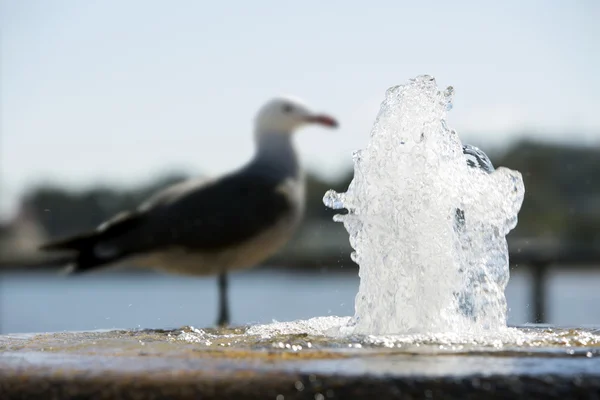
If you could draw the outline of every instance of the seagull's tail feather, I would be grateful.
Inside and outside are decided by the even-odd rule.
[[[47,243],[39,247],[40,250],[47,251],[73,250],[77,250],[82,247],[86,246],[95,242],[95,236],[98,236],[94,233],[86,233],[74,236],[73,236],[58,240]]]
[[[141,220],[139,214],[121,213],[94,231],[81,234],[50,242],[41,246],[39,250],[48,251],[66,251],[75,253],[71,261],[65,271],[70,274],[76,274],[85,272],[99,268],[111,264],[127,255],[125,251],[107,243],[112,242],[121,235],[126,233],[137,226]]]
[[[74,236],[48,243],[41,246],[39,250],[50,251],[61,251],[74,252],[74,254],[68,258],[64,258],[66,267],[62,270],[65,274],[79,274],[105,266],[121,258],[121,254],[117,252],[98,251],[98,246],[104,238],[101,232],[93,232]]]

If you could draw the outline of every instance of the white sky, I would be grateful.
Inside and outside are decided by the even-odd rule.
[[[79,187],[100,182],[128,184],[151,180],[156,174],[175,169],[215,174],[240,166],[252,154],[251,123],[256,109],[271,96],[284,93],[299,96],[316,109],[330,112],[342,122],[339,130],[306,129],[297,137],[306,166],[330,177],[350,165],[352,151],[363,147],[386,88],[425,73],[435,76],[440,86],[455,86],[455,107],[448,120],[465,141],[484,146],[505,145],[525,131],[553,140],[578,141],[593,145],[600,143],[600,1],[415,1],[314,0],[291,2],[270,0],[234,1],[134,1],[0,0],[1,58],[0,216],[13,211],[19,195],[30,185],[48,180]]]

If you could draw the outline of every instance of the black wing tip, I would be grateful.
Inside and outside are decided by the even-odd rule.
[[[56,242],[49,242],[51,243],[46,243],[41,245],[36,248],[40,251],[45,252],[52,252],[56,251],[69,252],[77,251],[77,249],[71,246],[70,247],[68,243]]]
[[[41,251],[79,251],[83,247],[85,247],[95,240],[96,234],[95,232],[81,234],[51,241],[42,244],[37,248]]]
[[[59,244],[52,242],[48,242],[50,243],[46,243],[39,245],[37,249],[40,251],[52,251],[61,249],[61,247]]]

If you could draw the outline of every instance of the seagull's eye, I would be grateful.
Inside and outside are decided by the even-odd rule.
[[[284,104],[282,108],[282,111],[285,113],[291,113],[293,111],[293,107],[289,104]]]

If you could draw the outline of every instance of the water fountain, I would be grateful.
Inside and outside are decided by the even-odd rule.
[[[326,192],[323,202],[331,208],[347,210],[334,218],[346,227],[354,252],[352,256],[360,268],[360,285],[353,317],[319,317],[307,320],[223,329],[193,329],[120,331],[0,336],[0,398],[7,394],[50,398],[49,393],[65,398],[70,395],[140,396],[149,395],[171,398],[270,398],[278,400],[304,398],[323,400],[330,398],[452,398],[487,397],[584,398],[600,391],[600,331],[592,329],[559,329],[541,326],[507,327],[504,292],[509,276],[506,236],[515,226],[525,190],[519,171],[493,167],[483,152],[461,143],[458,134],[446,126],[445,115],[452,105],[452,87],[441,91],[432,77],[421,76],[387,91],[366,147],[354,154],[355,177],[345,193]]]
[[[360,267],[360,288],[356,300],[355,331],[366,334],[425,332],[489,331],[506,327],[506,304],[504,292],[509,276],[508,251],[505,236],[517,224],[517,215],[523,200],[524,188],[520,173],[503,168],[494,171],[485,153],[479,153],[491,170],[469,165],[465,152],[477,154],[477,149],[470,147],[464,149],[457,134],[446,126],[445,113],[451,108],[453,89],[439,90],[433,77],[420,76],[406,84],[389,89],[373,127],[367,148],[354,153],[354,177],[346,194],[326,193],[324,200],[329,207],[349,209],[349,214],[336,216],[336,220],[343,222],[350,236],[350,241],[355,251],[352,257]]]

